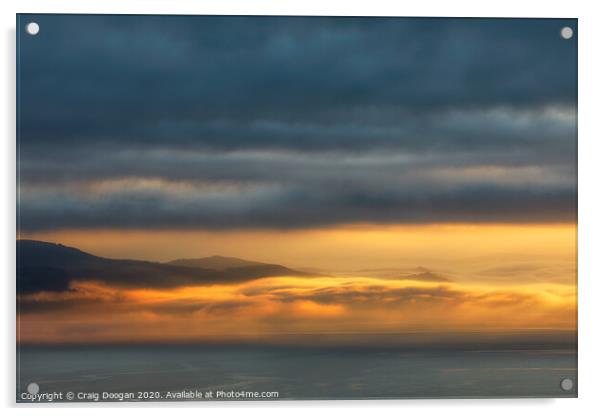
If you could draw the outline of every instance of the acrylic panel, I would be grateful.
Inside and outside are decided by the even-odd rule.
[[[243,16],[187,16],[22,14],[17,16],[17,402],[161,401],[551,397],[577,397],[577,19],[557,19]]]

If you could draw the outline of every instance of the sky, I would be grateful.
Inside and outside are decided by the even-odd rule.
[[[154,340],[167,330],[170,339],[225,336],[243,328],[254,335],[278,332],[358,332],[494,328],[574,328],[576,270],[577,42],[560,37],[560,28],[570,25],[577,34],[576,19],[464,19],[37,15],[21,17],[41,24],[39,36],[18,35],[18,172],[19,178],[18,237],[63,243],[100,256],[162,261],[219,254],[284,265],[313,272],[313,278],[280,277],[209,289],[173,287],[158,294],[147,288],[123,289],[79,279],[67,293],[32,293],[24,302],[51,302],[53,307],[21,316],[22,336],[33,341],[76,341],[90,335],[82,328],[94,327],[99,339],[121,340],[134,333]],[[425,282],[405,277],[428,272],[445,279]],[[144,322],[157,321],[157,335]]]

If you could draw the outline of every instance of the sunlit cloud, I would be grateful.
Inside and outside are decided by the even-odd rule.
[[[346,331],[360,335],[382,332],[471,330],[534,329],[547,328],[574,329],[575,293],[550,284],[545,291],[540,287],[520,286],[500,288],[449,283],[419,282],[381,279],[370,277],[349,276],[345,277],[316,277],[312,278],[284,277],[267,278],[233,285],[218,285],[160,290],[118,289],[91,283],[74,283],[70,291],[59,293],[40,293],[20,296],[21,342],[87,342],[88,336],[74,329],[86,323],[91,327],[99,327],[96,340],[115,341],[130,338],[120,332],[123,324],[135,329],[137,339],[153,340],[159,330],[168,332],[171,341],[210,338],[216,340],[244,334],[258,338],[287,333],[316,333]],[[37,332],[39,319],[44,321],[45,331]],[[184,332],[173,331],[184,325],[188,328]]]

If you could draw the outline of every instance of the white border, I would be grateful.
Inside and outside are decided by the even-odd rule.
[[[133,410],[162,416],[169,407],[192,415],[201,412],[233,414],[241,412],[260,415],[286,413],[292,416],[310,413],[344,412],[350,415],[362,415],[369,410],[393,414],[420,412],[429,415],[442,414],[482,415],[486,411],[488,416],[543,412],[547,415],[590,414],[601,407],[598,402],[600,384],[601,324],[602,268],[599,259],[602,246],[598,245],[602,234],[601,160],[602,136],[600,126],[600,109],[602,63],[599,43],[602,38],[602,13],[594,1],[562,1],[528,2],[524,0],[510,0],[493,2],[468,0],[426,0],[410,2],[375,0],[356,2],[341,0],[280,0],[264,1],[242,0],[123,0],[119,1],[87,0],[74,1],[62,0],[5,0],[0,3],[3,32],[2,98],[1,124],[4,129],[1,152],[2,158],[2,213],[0,217],[2,280],[2,342],[0,347],[4,362],[0,385],[0,406],[9,407],[9,413],[41,411],[50,415],[85,411],[94,414],[105,414],[108,407],[112,413],[124,414]],[[529,17],[579,17],[579,319],[579,399],[513,400],[455,400],[274,402],[118,404],[87,405],[85,410],[75,406],[57,405],[14,405],[15,391],[14,355],[15,351],[15,302],[14,298],[15,236],[15,17],[16,13],[112,13],[141,14],[244,14],[398,16]]]

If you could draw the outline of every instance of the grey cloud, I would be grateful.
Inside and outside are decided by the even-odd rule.
[[[41,36],[19,38],[19,133],[20,227],[25,230],[56,229],[67,227],[201,227],[205,228],[302,227],[347,222],[520,221],[566,221],[575,218],[576,174],[576,41],[564,41],[557,32],[564,25],[576,26],[576,19],[414,19],[372,18],[87,16],[35,15],[42,28]],[[127,188],[93,198],[72,187],[128,177],[242,186],[239,194],[219,194],[197,189],[184,198],[163,192]],[[536,169],[537,175],[507,181],[473,177],[470,181],[445,175],[450,170],[475,166]]]
[[[81,143],[82,139],[119,143],[125,139],[143,144],[163,143],[166,133],[161,126],[169,126],[167,133],[173,145],[204,145],[236,148],[249,146],[249,137],[231,135],[256,123],[312,123],[325,127],[333,123],[368,118],[380,125],[394,123],[402,116],[407,119],[450,109],[506,107],[539,108],[551,105],[575,106],[576,44],[557,37],[558,28],[576,21],[557,20],[381,19],[198,17],[160,18],[149,16],[38,16],[45,29],[44,37],[21,37],[21,132],[29,141]],[[255,138],[263,148],[275,145],[272,141]],[[314,134],[300,136],[311,145]],[[222,123],[225,131],[212,131]]]
[[[87,199],[61,194],[31,198],[23,195],[19,211],[21,228],[25,230],[67,228],[101,228],[105,227],[146,228],[205,228],[212,229],[235,228],[295,228],[361,222],[394,223],[463,222],[553,222],[574,220],[574,203],[576,195],[573,189],[511,189],[492,186],[437,191],[436,193],[411,189],[378,189],[370,191],[360,191],[353,189],[301,189],[289,188],[228,195],[167,197],[161,194],[140,192],[119,193],[92,199]]]

